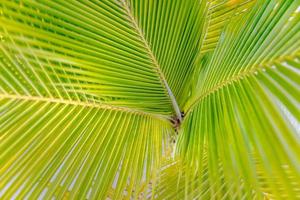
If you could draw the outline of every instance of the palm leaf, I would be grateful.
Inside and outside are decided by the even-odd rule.
[[[275,183],[277,191],[279,191],[282,198],[287,198],[291,197],[289,191],[287,191],[281,180],[277,177],[273,177],[270,181],[267,174],[263,172],[263,168],[262,163],[257,161],[257,156],[253,155],[255,162],[255,168],[257,172],[257,177],[260,183],[259,185],[253,185],[249,187],[241,177],[237,180],[237,184],[227,179],[224,169],[222,164],[220,162],[218,168],[219,178],[221,181],[221,186],[215,189],[217,182],[211,182],[209,178],[210,177],[209,168],[207,160],[207,149],[204,149],[203,164],[202,170],[195,173],[195,170],[184,164],[184,163],[180,158],[174,159],[168,159],[164,161],[161,168],[158,172],[158,176],[156,186],[154,190],[152,185],[148,186],[152,189],[148,195],[154,195],[156,199],[185,199],[183,198],[192,199],[276,199],[280,196],[275,195],[274,191],[271,190],[271,185]],[[282,169],[287,179],[291,184],[295,199],[299,196],[300,192],[297,186],[299,185],[299,179],[293,176],[290,170],[286,165]]]
[[[300,36],[299,1],[229,0],[189,0],[159,1],[145,0],[61,1],[5,0],[0,2],[0,190],[1,199],[186,199],[295,199],[299,198],[300,162],[300,137],[299,133],[300,111],[299,96]]]
[[[255,1],[254,0],[242,1],[236,0],[238,1],[228,1],[228,2],[220,0],[209,1],[209,6],[207,15],[205,35],[204,40],[201,47],[200,56],[214,50],[219,40],[219,38],[222,32],[230,20],[235,17],[241,15],[245,15],[248,11],[253,5]]]
[[[186,105],[188,114],[183,124],[177,148],[178,153],[193,167],[202,169],[204,150],[207,146],[207,164],[211,182],[217,185],[212,191],[216,192],[222,184],[218,170],[220,162],[228,181],[239,183],[234,177],[241,177],[249,187],[261,184],[254,164],[258,159],[270,190],[276,197],[287,198],[294,198],[300,196],[297,193],[298,187],[294,190],[284,168],[288,168],[294,180],[299,180],[299,168],[300,164],[299,131],[282,112],[287,109],[289,114],[299,123],[299,80],[294,78],[298,77],[299,57],[299,13],[297,9],[300,2],[292,1],[258,2],[250,13],[245,16],[234,18],[223,33],[213,54],[200,68],[199,78],[194,90],[194,95]],[[281,183],[279,191],[277,182]],[[257,155],[256,159],[253,154]]]
[[[153,63],[143,40],[128,17],[126,9],[117,3],[107,2],[95,3],[91,2],[87,5],[77,2],[69,8],[65,7],[64,2],[39,2],[29,1],[19,2],[3,1],[1,5],[1,122],[1,194],[2,198],[33,198],[54,196],[58,198],[104,198],[114,184],[114,198],[118,199],[126,188],[129,196],[139,183],[150,178],[150,173],[158,164],[163,151],[163,144],[170,133],[170,126],[164,113],[172,113],[172,103],[158,68]],[[113,14],[109,14],[107,10],[110,6]]]

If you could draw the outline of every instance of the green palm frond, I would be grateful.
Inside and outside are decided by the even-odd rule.
[[[164,112],[168,113],[171,109],[170,101],[166,95],[166,89],[162,86],[159,75],[138,32],[134,28],[123,8],[117,4],[109,2],[97,4],[87,5],[77,2],[73,5],[68,2],[50,2],[40,3],[29,1],[20,5],[13,2],[5,2],[1,23],[5,28],[2,32],[4,43],[2,43],[3,55],[7,62],[14,66],[25,64],[29,65],[36,71],[34,79],[30,79],[30,84],[25,89],[29,90],[39,86],[40,89],[34,89],[34,95],[38,95],[47,88],[58,97],[75,99],[77,98],[89,101],[104,102],[121,106],[138,107],[142,110]],[[107,13],[107,7],[111,7],[111,14]],[[95,6],[91,12],[89,6]],[[48,83],[40,86],[42,81]],[[46,80],[38,80],[44,77]],[[36,13],[32,17],[31,13]]]
[[[219,177],[221,184],[213,182],[209,179],[210,175],[208,168],[208,165],[204,165],[200,173],[194,173],[193,170],[185,165],[179,160],[166,162],[168,167],[164,168],[159,174],[160,174],[157,185],[158,185],[154,192],[157,199],[185,199],[183,198],[192,199],[258,199],[263,199],[265,195],[264,193],[251,187],[247,187],[247,186],[242,179],[238,179],[236,184],[233,182],[226,179],[222,166],[220,165],[218,169]]]
[[[236,0],[238,1],[229,1],[225,3],[221,0],[216,0],[212,1],[209,1],[209,6],[207,16],[205,34],[205,38],[202,44],[201,50],[200,52],[200,56],[206,53],[210,52],[214,50],[219,40],[219,37],[229,21],[233,18],[240,15],[243,15],[248,12],[248,11],[253,5],[255,1],[254,0],[242,1]]]
[[[272,179],[267,178],[267,173],[263,172],[263,168],[262,163],[258,161],[256,155],[253,155],[255,162],[255,168],[257,172],[257,177],[260,183],[256,185],[249,185],[240,177],[236,177],[236,181],[230,181],[226,175],[222,164],[218,163],[218,170],[220,185],[216,181],[211,181],[209,168],[207,160],[207,149],[204,149],[203,164],[201,171],[196,171],[185,164],[178,158],[174,160],[165,160],[158,174],[157,182],[151,194],[155,196],[155,199],[185,199],[183,198],[192,199],[276,199],[280,197],[287,200],[291,195],[290,190],[292,190],[295,198],[299,197],[300,193],[298,186],[300,184],[299,179],[296,178],[287,166],[283,166],[281,170],[286,175],[286,179],[290,182],[291,187],[288,191],[278,177],[272,177]],[[272,185],[276,185],[276,190],[272,191]]]
[[[209,199],[300,199],[300,101],[300,0],[175,0],[170,1],[148,0],[110,0],[66,1],[2,0],[0,4],[0,199]]]
[[[282,167],[286,166],[291,170],[295,180],[299,179],[300,154],[298,129],[291,124],[290,120],[282,114],[282,108],[288,109],[290,113],[299,123],[299,80],[295,79],[298,75],[299,65],[299,24],[299,14],[296,10],[299,5],[298,1],[285,1],[280,3],[272,2],[259,3],[245,16],[235,18],[226,28],[212,56],[207,61],[207,65],[201,66],[198,83],[195,88],[195,95],[186,106],[186,110],[190,111],[182,125],[182,132],[179,137],[178,151],[191,166],[201,167],[204,148],[207,147],[208,169],[212,182],[222,184],[218,170],[220,161],[227,177],[233,176],[241,177],[250,185],[258,185],[258,177],[253,154],[257,154],[257,158],[262,164],[262,170],[267,173],[266,178],[270,182],[272,190],[278,196],[285,194],[280,192],[276,185],[272,185],[274,176],[282,182],[283,191],[287,191],[290,198],[300,197],[290,188],[293,188]],[[286,75],[290,72],[293,76]]]
[[[91,198],[104,198],[108,189],[116,177],[123,184],[118,184],[116,196],[124,189],[127,177],[130,177],[130,187],[134,188],[141,181],[141,177],[150,178],[149,174],[157,165],[163,148],[161,142],[167,134],[168,124],[151,116],[143,115],[111,109],[73,105],[57,102],[44,102],[32,100],[2,100],[1,103],[3,116],[0,123],[5,125],[1,127],[1,172],[1,182],[9,184],[9,187],[5,188],[4,199],[12,197],[18,189],[23,188],[18,195],[21,199],[29,194],[31,198],[36,199],[45,188],[47,192],[46,198],[54,195],[59,199],[68,194],[68,190],[73,190],[72,194],[69,194],[70,198],[84,198],[90,195]],[[12,109],[3,109],[3,107]],[[112,162],[103,162],[108,160]]]
[[[185,88],[193,72],[193,67],[201,47],[201,42],[203,42],[204,32],[201,32],[205,24],[205,20],[203,20],[208,9],[209,2],[205,1],[195,1],[191,0],[183,1],[157,1],[147,0],[143,1],[137,0],[133,0],[129,2],[132,7],[128,9],[133,11],[132,18],[134,18],[138,24],[139,29],[143,32],[144,37],[148,44],[159,67],[163,73],[167,82],[175,97],[179,106],[182,107],[187,99],[183,94],[185,93]]]

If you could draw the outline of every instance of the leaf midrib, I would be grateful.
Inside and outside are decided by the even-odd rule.
[[[271,68],[272,64],[277,63],[283,62],[285,60],[294,58],[297,54],[299,52],[297,52],[292,55],[288,55],[281,57],[279,57],[273,60],[270,60],[264,63],[260,64],[257,65],[247,70],[237,74],[236,75],[229,78],[230,79],[225,80],[218,84],[213,87],[196,98],[195,99],[188,107],[187,105],[187,114],[191,112],[195,106],[196,106],[204,99],[210,95],[216,92],[234,82],[236,82],[244,78],[245,77],[253,75],[259,70],[268,69],[266,68]]]
[[[139,110],[126,107],[117,106],[99,103],[70,100],[63,99],[50,97],[34,96],[23,95],[7,94],[0,93],[0,100],[3,99],[17,100],[30,101],[40,102],[53,103],[68,105],[85,107],[98,108],[98,109],[111,110],[124,112],[141,115],[145,116],[149,116],[158,119],[163,120],[167,120],[167,117],[163,115],[155,114]]]
[[[132,24],[134,28],[140,37],[152,62],[156,72],[157,72],[158,76],[165,91],[165,92],[170,99],[174,110],[176,115],[180,122],[182,121],[181,111],[174,95],[170,87],[169,86],[167,81],[156,58],[153,53],[149,45],[149,43],[146,39],[142,30],[139,26],[136,19],[135,19],[130,10],[130,8],[126,1],[127,0],[121,0],[121,4],[124,8],[128,16],[129,20]]]

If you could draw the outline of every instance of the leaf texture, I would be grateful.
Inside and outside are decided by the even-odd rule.
[[[0,7],[0,199],[300,199],[300,193],[300,48],[300,0],[174,0],[170,1],[148,0],[88,0],[68,1],[2,0]]]

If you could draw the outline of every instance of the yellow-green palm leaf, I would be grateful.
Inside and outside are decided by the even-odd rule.
[[[1,0],[0,5],[0,199],[296,199],[300,198],[300,0],[176,0],[172,1],[148,0],[97,0],[79,1],[47,0]]]

